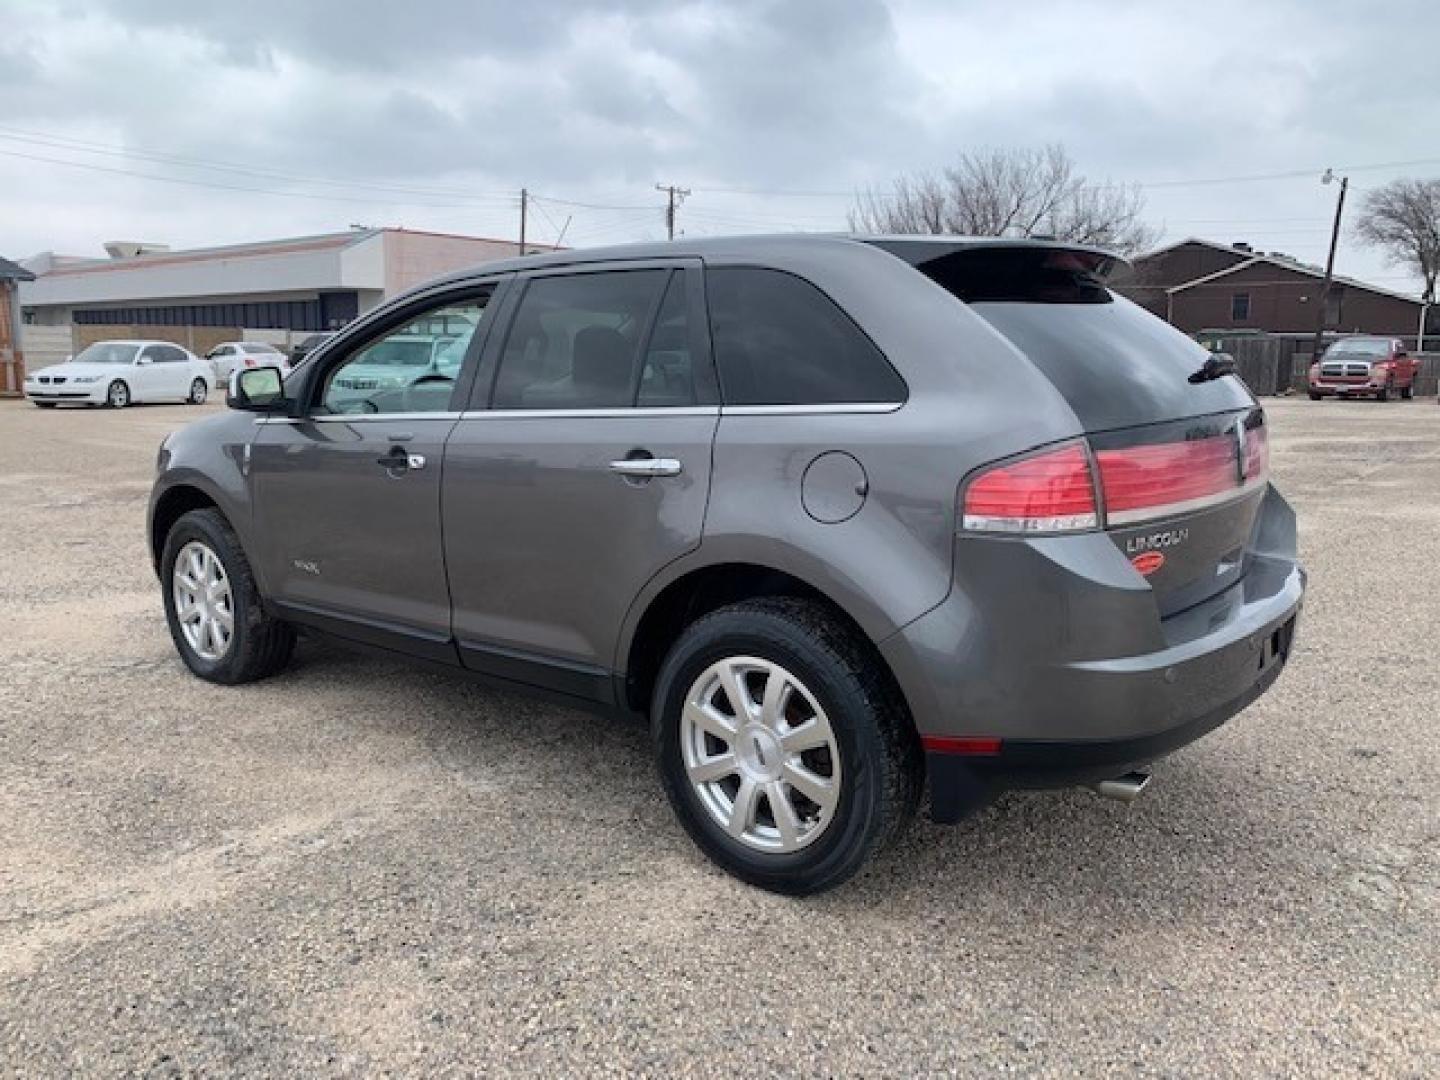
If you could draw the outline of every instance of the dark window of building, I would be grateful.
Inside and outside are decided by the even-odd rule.
[[[776,405],[904,401],[907,395],[905,384],[883,355],[838,306],[813,285],[796,276],[776,270],[747,267],[722,267],[707,271],[707,287],[714,352],[725,402],[732,405]]]
[[[630,407],[635,401],[640,350],[670,273],[665,269],[592,273],[540,278],[529,283],[509,333],[497,375],[493,406],[498,409],[584,409]]]
[[[1238,292],[1231,295],[1231,322],[1241,322],[1248,321],[1250,314],[1250,294],[1246,292]]]

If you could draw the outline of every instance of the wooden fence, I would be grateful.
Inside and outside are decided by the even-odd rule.
[[[1257,396],[1275,395],[1290,390],[1303,393],[1307,388],[1308,371],[1311,359],[1308,341],[1300,341],[1293,338],[1271,337],[1267,338],[1243,338],[1225,342],[1226,349],[1235,357],[1238,375]],[[1440,388],[1440,352],[1419,353],[1421,368],[1416,387],[1416,396],[1436,396]]]

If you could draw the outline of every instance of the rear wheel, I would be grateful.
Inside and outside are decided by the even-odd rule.
[[[121,380],[115,380],[107,388],[106,403],[110,408],[126,408],[131,402],[130,392],[127,384]]]
[[[923,758],[908,714],[878,660],[860,637],[837,623],[834,613],[818,603],[791,598],[766,598],[729,605],[692,623],[673,646],[661,670],[652,709],[652,725],[661,776],[671,802],[687,832],[712,860],[746,882],[786,894],[809,894],[835,886],[853,875],[873,852],[899,833],[917,808],[923,782]]]
[[[265,612],[253,574],[235,533],[218,509],[189,511],[178,519],[167,537],[161,561],[165,609],[173,642],[190,671],[205,680],[225,684],[245,683],[273,675],[285,667],[294,649],[294,629]]]
[[[206,381],[202,378],[197,378],[192,382],[188,399],[191,404],[203,404],[207,398],[208,388]]]

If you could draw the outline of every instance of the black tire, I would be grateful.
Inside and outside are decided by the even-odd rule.
[[[1388,401],[1391,389],[1391,385],[1389,382],[1378,391],[1375,396],[1376,401],[1382,403]]]
[[[194,510],[180,516],[166,537],[161,562],[161,580],[167,621],[175,646],[189,669],[203,680],[229,685],[245,683],[275,675],[288,664],[296,642],[294,628],[266,613],[252,571],[238,538],[226,519],[217,509]],[[234,632],[226,652],[216,660],[209,660],[197,654],[185,638],[176,616],[173,581],[176,559],[183,547],[191,541],[201,541],[219,558],[231,586]]]
[[[131,401],[130,391],[127,383],[122,380],[115,380],[107,387],[106,402],[107,407],[116,408],[124,408],[130,405]]]
[[[1310,392],[1309,395],[1310,400],[1314,401],[1318,401],[1322,399],[1323,395],[1319,393],[1314,392]]]
[[[57,403],[55,402],[48,402],[36,401],[32,403],[37,407],[44,409],[54,408]]]
[[[924,783],[923,754],[907,710],[887,671],[869,643],[845,626],[828,606],[787,596],[737,602],[702,617],[685,629],[666,657],[659,674],[650,713],[660,776],[672,805],[691,838],[717,864],[745,882],[783,894],[806,895],[834,887],[855,874],[871,854],[898,836],[917,810]],[[799,850],[783,853],[761,852],[729,836],[703,805],[686,772],[681,745],[681,713],[692,684],[713,663],[728,656],[749,656],[779,664],[799,678],[825,711],[838,744],[841,768],[839,798],[825,832]]]
[[[196,378],[192,382],[188,399],[188,403],[198,405],[204,403],[208,395],[208,383],[202,378]]]

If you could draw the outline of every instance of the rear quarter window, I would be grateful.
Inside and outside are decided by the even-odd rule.
[[[903,402],[908,394],[904,382],[877,347],[836,304],[812,284],[787,272],[757,267],[713,267],[705,272],[714,353],[726,405],[784,405]]]

